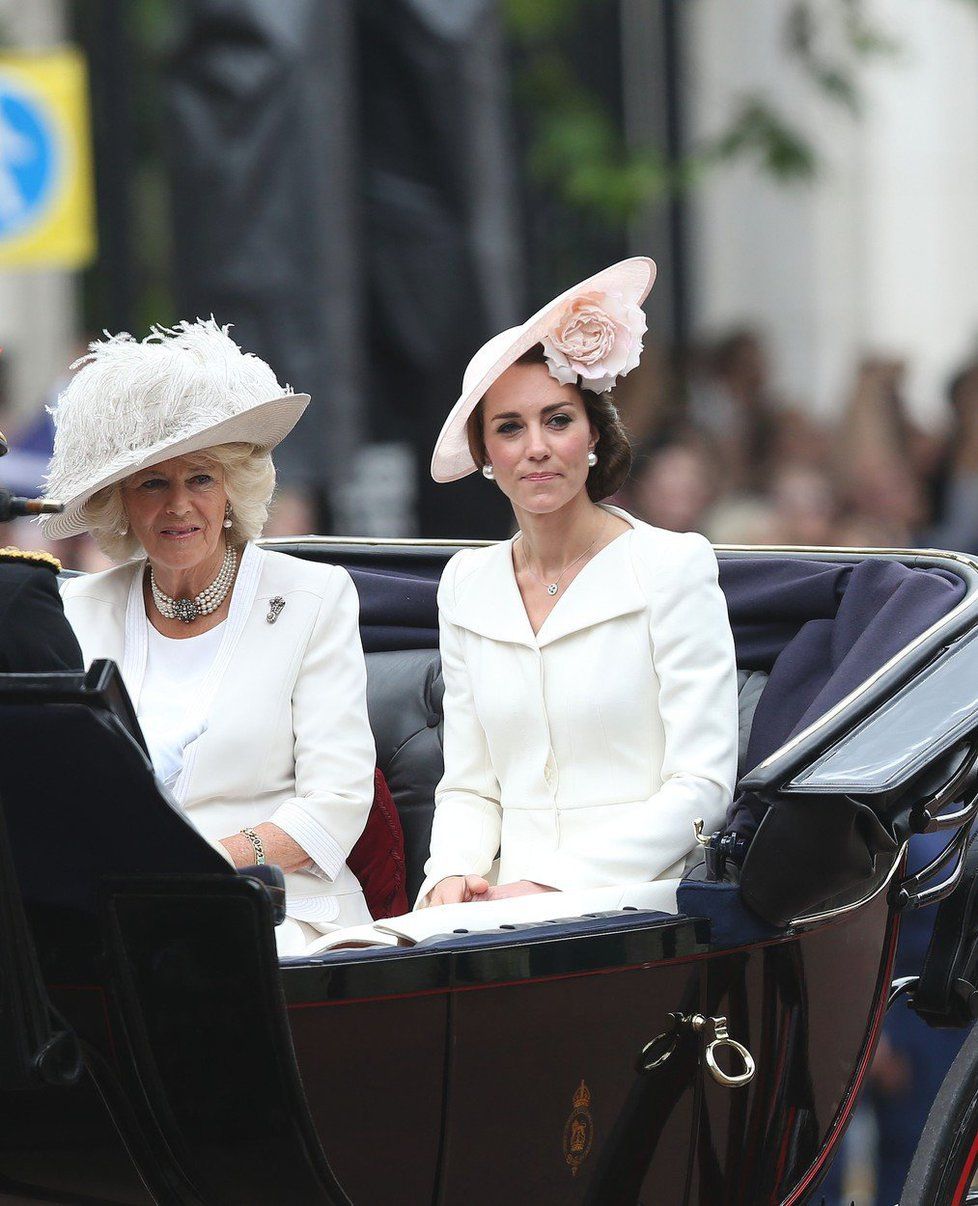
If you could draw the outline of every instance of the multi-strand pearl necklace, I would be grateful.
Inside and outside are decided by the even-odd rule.
[[[229,544],[226,549],[221,569],[214,581],[193,599],[187,598],[174,599],[161,590],[156,583],[154,571],[150,567],[150,583],[153,600],[160,614],[166,619],[178,619],[186,623],[190,623],[199,617],[213,613],[220,607],[228,593],[234,580],[236,569],[236,552]]]

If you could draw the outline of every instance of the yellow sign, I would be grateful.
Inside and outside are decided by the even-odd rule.
[[[0,267],[47,266],[75,269],[90,263],[95,253],[93,186],[86,65],[80,52],[66,48],[37,54],[0,53]]]

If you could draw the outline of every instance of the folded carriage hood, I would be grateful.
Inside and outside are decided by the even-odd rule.
[[[924,615],[923,626],[868,669],[865,677],[818,714],[809,713],[788,738],[741,778],[739,791],[761,797],[797,794],[894,793],[940,759],[978,724],[978,561],[953,553],[879,551],[873,559],[899,561],[906,567],[955,574],[960,584],[955,604],[936,617]],[[883,633],[882,644],[885,649],[888,635],[893,649],[892,634]]]
[[[900,791],[978,730],[978,634],[974,630],[943,651],[891,697],[780,789],[787,793],[845,793],[873,795]]]

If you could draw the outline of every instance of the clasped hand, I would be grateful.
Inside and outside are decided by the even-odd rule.
[[[432,907],[441,905],[485,901],[492,901],[552,891],[556,889],[528,880],[522,880],[500,885],[491,885],[484,877],[477,875],[451,876],[438,882],[429,894],[425,907]]]

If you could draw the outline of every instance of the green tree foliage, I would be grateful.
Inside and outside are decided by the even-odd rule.
[[[529,167],[539,184],[554,189],[565,203],[615,226],[627,220],[641,207],[684,188],[717,163],[748,158],[769,176],[784,182],[811,181],[819,170],[818,155],[806,131],[786,117],[761,89],[741,95],[724,128],[706,144],[691,148],[679,161],[671,161],[656,147],[629,147],[605,102],[579,80],[567,51],[568,38],[586,22],[618,21],[618,0],[503,0],[504,20],[521,59],[516,81],[517,96],[531,115]],[[895,55],[900,47],[887,33],[868,22],[862,0],[838,0],[831,14],[808,0],[793,0],[785,5],[783,36],[785,49],[797,68],[828,101],[840,105],[857,118],[862,104],[854,65],[871,56]],[[828,40],[842,49],[836,58],[824,50]]]

